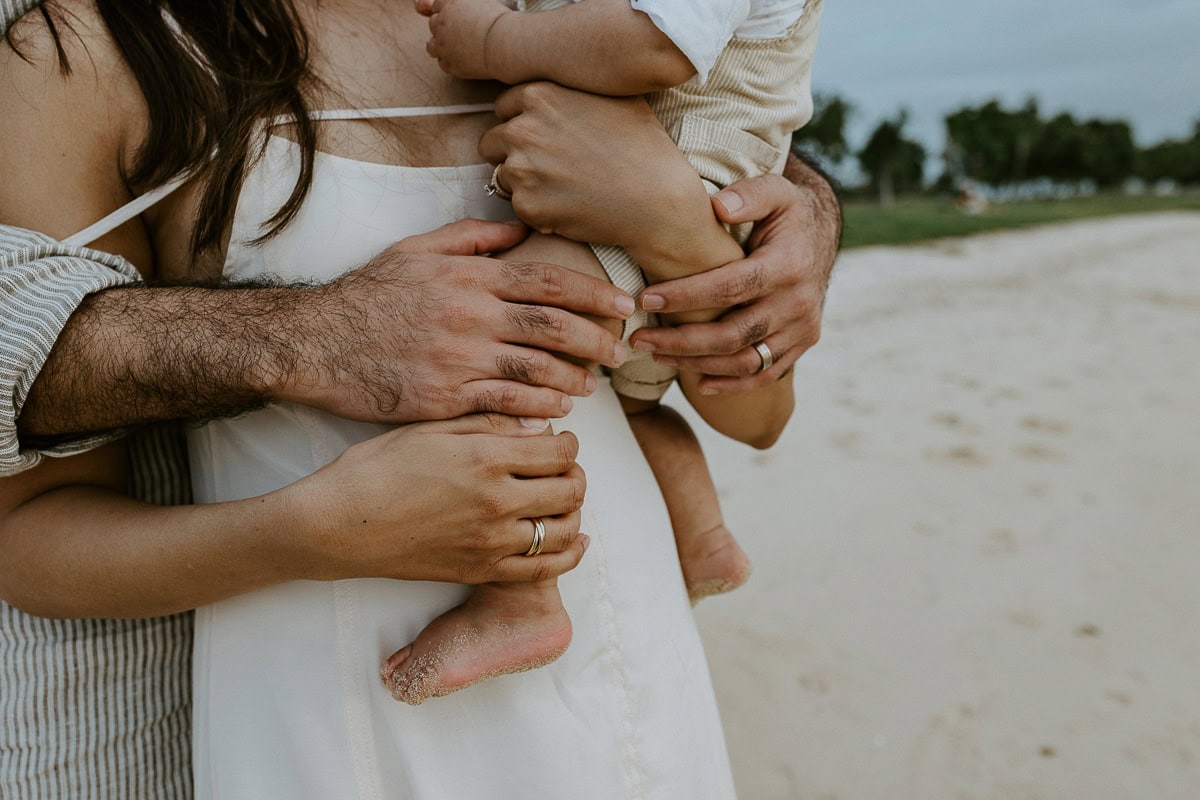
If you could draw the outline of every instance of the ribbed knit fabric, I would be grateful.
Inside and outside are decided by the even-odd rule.
[[[192,795],[191,756],[191,681],[192,613],[147,620],[51,620],[31,616],[0,602],[0,798],[7,800],[188,800]],[[41,234],[0,225],[0,477],[34,467],[44,456],[65,456],[95,447],[113,437],[94,437],[41,451],[21,449],[14,424],[29,390],[68,318],[89,293],[137,281],[137,271],[122,258],[82,248],[68,248]],[[173,504],[190,502],[190,487],[181,431],[175,426],[162,426],[129,436],[133,496],[152,503]],[[28,0],[0,0],[0,24],[4,28],[36,4]]]

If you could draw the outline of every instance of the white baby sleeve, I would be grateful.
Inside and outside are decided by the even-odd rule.
[[[647,14],[655,25],[682,51],[697,71],[697,80],[703,83],[719,55],[734,33],[750,14],[750,0],[631,0],[634,9]]]

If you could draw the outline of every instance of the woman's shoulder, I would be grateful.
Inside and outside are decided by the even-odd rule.
[[[0,15],[3,19],[6,41],[1,49],[6,50],[6,57],[12,53],[32,66],[34,62],[57,61],[59,56],[70,56],[98,37],[107,38],[107,30],[97,5],[89,0],[49,0],[45,2],[7,3],[0,1]]]
[[[128,87],[136,84],[96,5],[88,0],[56,0],[33,7],[12,23],[0,45],[0,92],[23,107],[43,113],[52,109],[70,110],[62,107],[63,99],[69,100],[80,118],[86,111],[117,110],[117,106],[131,106]],[[6,111],[15,107],[5,103]]]
[[[122,170],[132,143],[138,141],[146,116],[143,96],[94,4],[83,0],[58,0],[24,14],[0,41],[0,108],[4,108],[4,123],[0,128],[0,173],[8,178],[0,188],[0,221],[40,230],[57,237],[70,234],[107,212],[114,196],[123,192]],[[93,202],[69,203],[63,193],[69,191],[93,198]]]

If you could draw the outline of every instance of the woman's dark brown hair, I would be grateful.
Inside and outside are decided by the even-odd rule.
[[[207,181],[192,242],[194,252],[218,245],[232,216],[248,162],[259,155],[260,119],[282,115],[292,124],[303,156],[299,178],[288,200],[267,222],[261,239],[272,236],[294,218],[311,183],[316,134],[305,104],[304,91],[312,79],[308,70],[308,39],[292,0],[95,0],[98,10],[140,86],[149,108],[149,132],[125,179],[137,194],[162,184],[181,173],[205,174]],[[39,9],[58,47],[61,69],[71,71],[59,38],[70,24],[66,11],[44,2]]]

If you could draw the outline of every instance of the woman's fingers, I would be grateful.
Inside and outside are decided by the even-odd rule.
[[[575,568],[581,561],[590,541],[585,534],[580,533],[576,535],[569,545],[562,552],[552,553],[545,553],[535,556],[513,555],[500,560],[493,568],[489,580],[511,582],[540,581],[558,576]]]
[[[579,443],[574,433],[568,431],[554,435],[498,442],[495,466],[506,475],[523,478],[543,478],[564,475],[574,468],[579,449]]]
[[[481,158],[490,163],[497,164],[502,163],[507,160],[509,149],[507,142],[507,121],[490,129],[483,134],[479,141],[477,149]]]
[[[564,515],[579,510],[582,506],[586,492],[586,480],[582,468],[574,464],[560,476],[521,479],[513,478],[507,488],[511,498],[507,511],[515,517],[526,518]]]
[[[503,555],[524,555],[532,546],[535,533],[534,519],[541,520],[545,533],[539,553],[551,554],[561,552],[569,548],[576,538],[580,531],[581,514],[578,510],[565,515],[530,518],[520,518],[514,521],[514,544]]]

